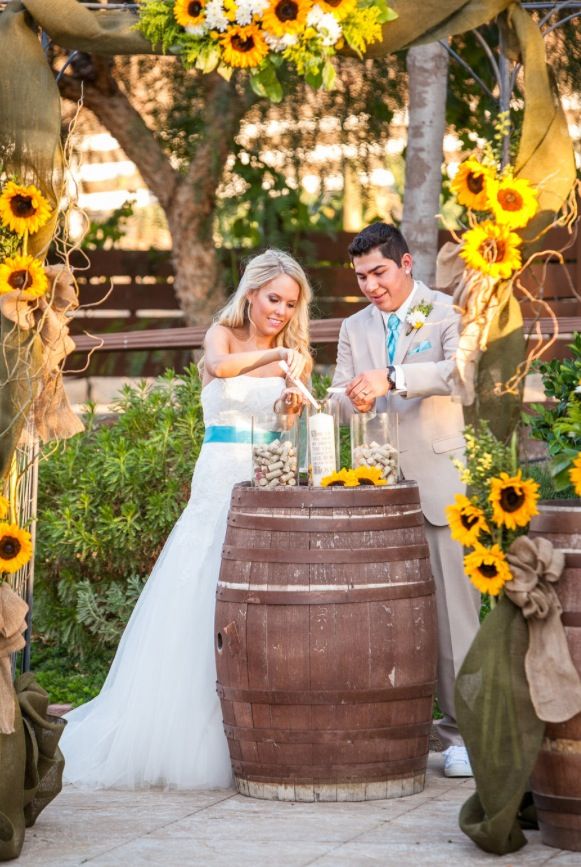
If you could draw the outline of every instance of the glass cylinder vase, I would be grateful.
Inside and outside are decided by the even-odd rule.
[[[296,486],[298,477],[297,447],[298,443],[298,414],[272,412],[253,416],[251,433],[252,451],[252,484],[266,490],[282,486]]]
[[[340,445],[339,436],[339,416],[337,403],[326,399],[321,402],[319,411],[309,407],[308,422],[308,433],[309,483],[315,487],[320,487],[323,478],[338,471],[340,462],[339,449]]]
[[[353,414],[351,418],[351,442],[352,464],[354,469],[362,466],[377,467],[388,484],[396,484],[399,478],[399,453],[398,430],[398,417],[396,413],[370,413]]]

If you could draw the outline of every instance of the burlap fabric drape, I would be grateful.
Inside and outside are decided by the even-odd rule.
[[[26,615],[28,611],[28,604],[5,582],[1,582],[0,587],[0,734],[10,734],[14,732],[15,727],[11,664],[11,654],[15,653],[24,647],[25,643],[24,636],[26,629]]]
[[[564,556],[546,540],[521,537],[512,543],[507,555],[514,578],[506,586],[506,595],[484,621],[464,661],[456,682],[456,709],[459,726],[469,751],[477,789],[462,807],[459,820],[462,830],[485,851],[501,855],[515,851],[527,843],[519,823],[519,812],[542,741],[546,721],[565,721],[581,709],[581,684],[571,659],[560,618],[561,607],[553,587],[564,569]]]
[[[23,845],[25,828],[33,825],[41,811],[61,791],[64,760],[57,745],[66,721],[46,715],[49,699],[47,694],[36,682],[30,673],[18,679],[12,694],[15,717],[15,731],[11,734],[0,734],[0,861],[7,861],[18,857]]]

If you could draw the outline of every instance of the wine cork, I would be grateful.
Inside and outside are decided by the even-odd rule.
[[[281,440],[277,438],[270,443],[254,445],[252,450],[253,472],[255,485],[264,489],[269,489],[279,486],[296,486],[297,456],[296,449],[289,440]]]

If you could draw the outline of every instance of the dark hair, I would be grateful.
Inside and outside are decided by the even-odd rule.
[[[391,259],[400,267],[404,253],[409,253],[408,245],[399,229],[392,225],[381,222],[376,222],[367,227],[357,234],[349,246],[348,252],[351,259],[364,255],[377,248],[386,259]]]

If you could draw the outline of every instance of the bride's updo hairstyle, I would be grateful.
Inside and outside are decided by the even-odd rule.
[[[249,312],[249,297],[252,292],[261,288],[280,275],[285,274],[295,280],[300,290],[296,306],[292,316],[284,328],[275,338],[275,345],[294,349],[300,352],[307,362],[303,376],[310,375],[313,364],[309,346],[309,307],[312,297],[312,291],[304,270],[288,253],[275,249],[269,249],[248,260],[239,284],[235,292],[215,319],[215,323],[231,328],[239,328],[252,322]]]

